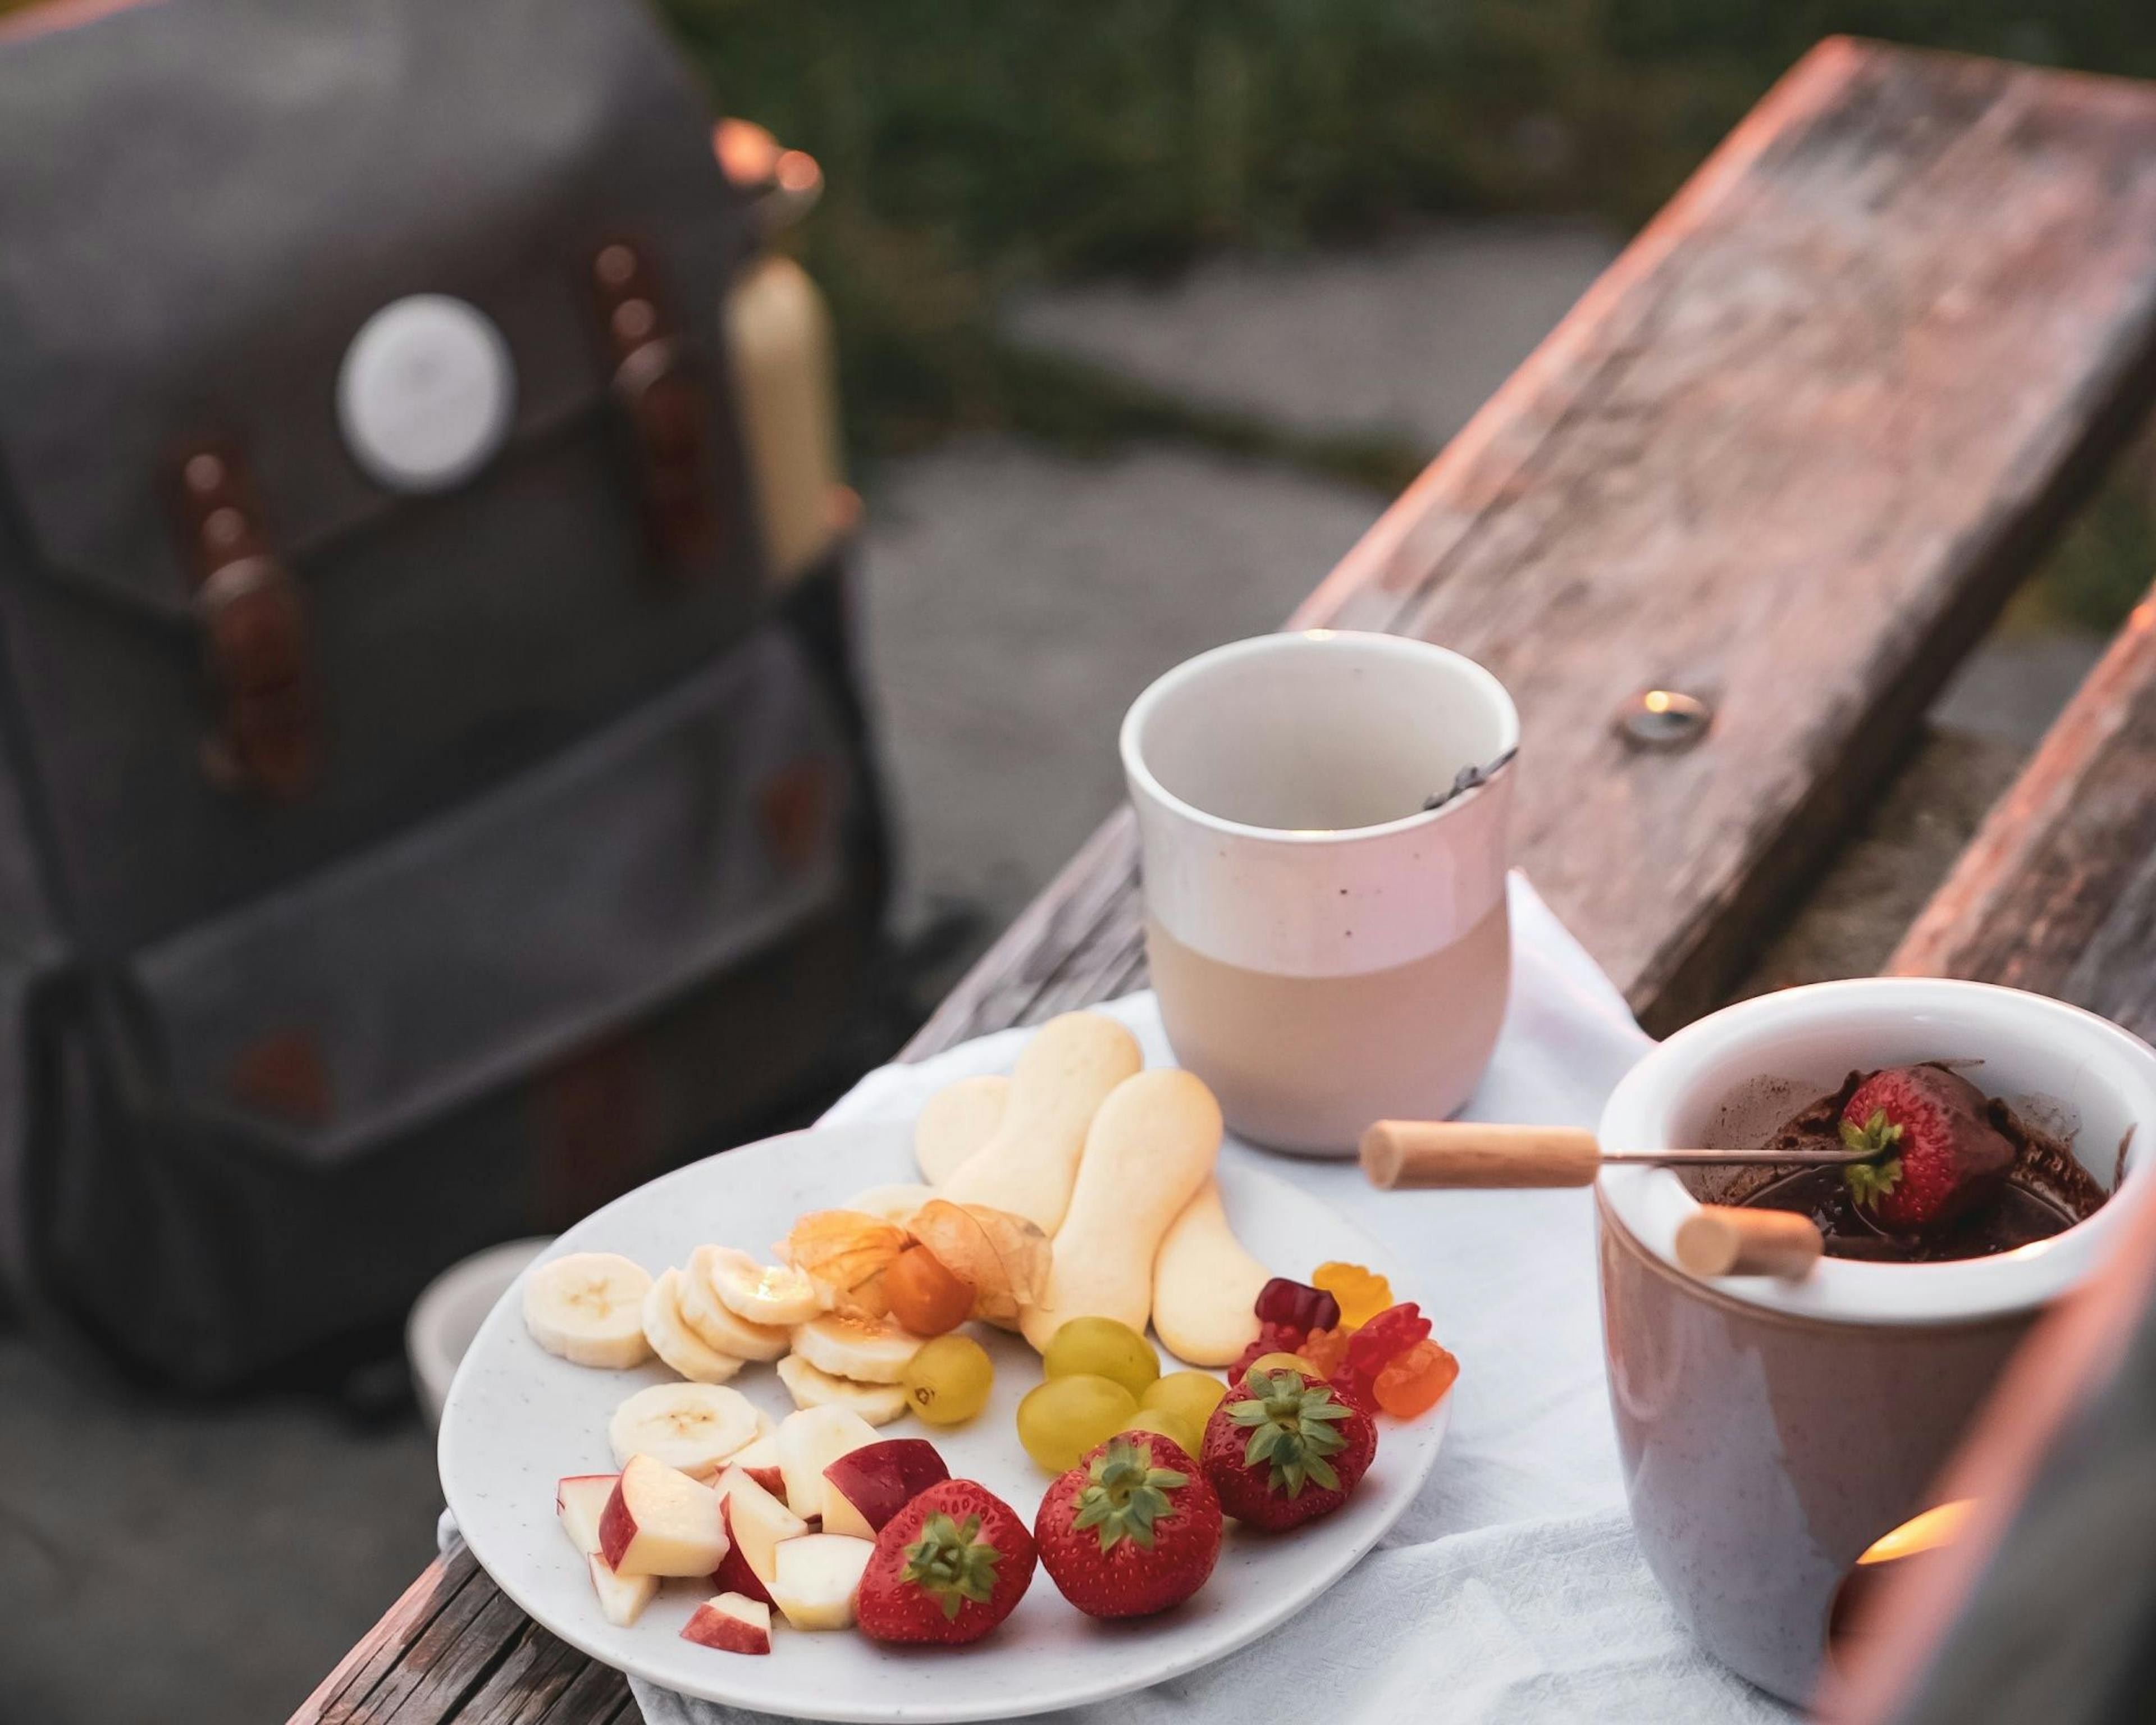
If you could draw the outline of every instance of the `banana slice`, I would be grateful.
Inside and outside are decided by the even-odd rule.
[[[924,1184],[900,1183],[875,1186],[856,1194],[843,1208],[902,1225],[926,1203],[936,1195],[934,1188]]]
[[[704,1383],[670,1383],[643,1389],[620,1404],[610,1420],[607,1435],[617,1466],[625,1466],[629,1457],[640,1452],[700,1479],[711,1475],[758,1436],[757,1409],[738,1391]]]
[[[891,1321],[871,1322],[828,1313],[796,1327],[792,1335],[793,1353],[824,1373],[874,1384],[898,1383],[922,1340]]]
[[[741,1318],[762,1326],[790,1327],[814,1317],[823,1310],[823,1301],[808,1276],[788,1266],[762,1266],[745,1252],[729,1247],[710,1247],[704,1262],[705,1277],[716,1301]]]
[[[545,1350],[580,1365],[617,1368],[634,1368],[650,1353],[641,1312],[654,1281],[647,1271],[632,1260],[614,1253],[572,1253],[535,1266],[526,1281],[523,1304],[525,1319],[534,1340]]]
[[[735,1313],[717,1298],[713,1287],[714,1259],[726,1249],[708,1245],[697,1248],[680,1277],[675,1302],[680,1317],[689,1330],[715,1352],[747,1360],[774,1361],[789,1350],[789,1333],[786,1327],[753,1323]]]
[[[642,1312],[643,1329],[654,1353],[668,1366],[690,1381],[716,1384],[728,1380],[742,1368],[742,1358],[710,1348],[685,1323],[679,1307],[680,1273],[670,1267],[660,1276],[646,1295]]]
[[[777,1362],[777,1372],[798,1409],[837,1405],[847,1409],[873,1426],[888,1424],[906,1412],[907,1397],[901,1384],[863,1383],[824,1373],[798,1354],[789,1354]]]

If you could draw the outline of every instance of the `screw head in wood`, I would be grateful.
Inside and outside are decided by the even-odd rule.
[[[1701,698],[1674,689],[1652,688],[1641,691],[1626,701],[1617,716],[1616,728],[1625,743],[1637,749],[1656,752],[1673,752],[1690,748],[1705,737],[1712,723],[1714,710]]]

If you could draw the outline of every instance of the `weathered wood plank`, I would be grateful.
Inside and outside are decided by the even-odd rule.
[[[1998,803],[1889,963],[1893,973],[1979,978],[2054,995],[2098,1012],[2144,1036],[2156,1035],[2156,593],[2138,608],[2017,781]]]
[[[290,1725],[312,1725],[368,1717],[362,1709],[377,1686],[392,1672],[434,1619],[470,1586],[491,1587],[469,1553],[461,1549],[453,1558],[430,1563],[362,1640],[353,1647],[291,1717]]]
[[[1656,1028],[1704,1008],[1892,766],[1924,707],[2156,392],[2156,87],[1830,41],[1789,75],[1314,598],[1302,620],[1392,627],[1450,644],[1484,661],[1513,690],[1526,721],[1516,846],[1538,886]],[[1661,684],[1710,697],[1717,712],[1707,741],[1686,754],[1628,752],[1609,723],[1627,696]]]
[[[1816,49],[1777,88],[1296,615],[1296,624],[1403,629],[1471,652],[1507,681],[1526,721],[1515,847],[1539,886],[1656,1029],[1711,1005],[1898,762],[1925,706],[2156,393],[2156,87],[1834,40]],[[1096,929],[1127,865],[1129,835],[1120,814],[947,1002],[912,1051],[945,1045],[962,1027],[1023,1017],[1040,982],[1062,964],[1074,920]],[[1707,741],[1681,755],[1632,752],[1609,723],[1626,696],[1661,684],[1701,693],[1717,708]]]

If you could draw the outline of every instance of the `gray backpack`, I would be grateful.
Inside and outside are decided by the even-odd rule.
[[[20,15],[0,40],[0,1260],[18,1300],[168,1383],[219,1387],[393,1324],[432,1272],[493,1240],[554,1228],[824,1078],[876,947],[883,851],[835,566],[778,588],[765,572],[719,334],[722,297],[753,236],[710,150],[710,116],[654,22],[631,0],[167,0],[98,15]]]

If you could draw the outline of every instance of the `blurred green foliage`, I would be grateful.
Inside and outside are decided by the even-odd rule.
[[[802,243],[839,317],[849,410],[858,443],[901,447],[955,425],[1023,419],[1041,380],[1014,373],[992,336],[995,299],[1015,283],[1096,270],[1162,270],[1209,246],[1290,249],[1435,212],[1594,211],[1626,226],[1650,213],[1776,77],[1821,35],[1845,31],[2096,69],[2156,74],[2156,8],[2145,0],[660,0],[723,109],[762,122],[823,161],[829,190]]]

